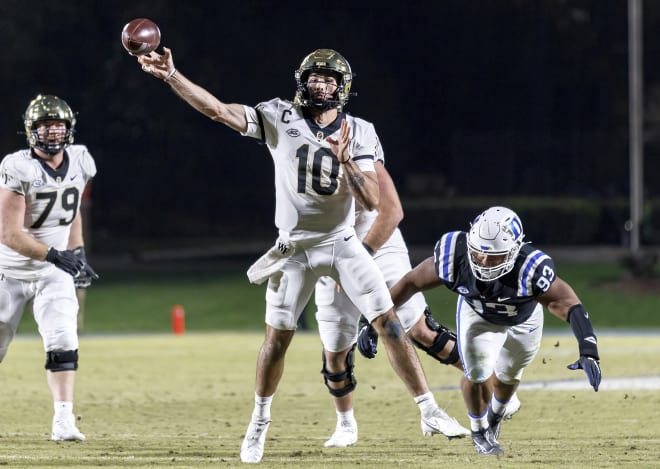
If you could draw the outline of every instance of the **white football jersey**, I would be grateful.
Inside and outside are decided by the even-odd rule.
[[[25,196],[26,207],[24,230],[40,242],[59,250],[67,249],[71,223],[78,212],[86,183],[96,174],[96,165],[85,145],[70,145],[65,151],[65,160],[59,169],[54,170],[32,155],[31,149],[25,149],[5,156],[0,165],[0,187]],[[27,258],[0,242],[0,271],[6,275],[13,278],[29,280],[38,278],[54,265],[50,263]]]
[[[324,140],[329,136],[337,139],[342,119],[346,119],[351,130],[350,155],[362,171],[374,172],[374,160],[379,144],[375,129],[371,123],[341,112],[335,122],[325,127],[320,127],[311,119],[305,117],[301,109],[295,106],[291,102],[276,98],[253,107],[245,106],[248,127],[244,135],[259,139],[268,146],[274,162],[275,171],[276,203],[275,224],[279,229],[290,233],[292,240],[310,238],[338,232],[347,227],[354,226],[355,220],[354,199],[347,184],[342,166],[332,152],[330,144]]]

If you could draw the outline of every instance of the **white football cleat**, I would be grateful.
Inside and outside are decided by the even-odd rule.
[[[75,425],[75,418],[73,414],[54,416],[52,426],[51,440],[56,441],[84,441],[86,438]]]
[[[515,414],[520,410],[521,406],[521,402],[518,397],[516,392],[511,397],[509,401],[506,405],[504,413],[502,418],[507,420],[512,418],[514,414]]]
[[[471,435],[471,432],[467,429],[461,426],[455,418],[451,417],[442,409],[437,407],[429,417],[422,416],[421,423],[422,432],[426,436],[431,436],[435,434],[442,434],[450,439],[457,438],[462,438]]]
[[[263,422],[250,422],[241,446],[240,455],[241,461],[245,463],[259,463],[263,456],[266,436],[271,420]]]
[[[357,423],[354,421],[342,421],[337,423],[336,430],[329,440],[325,441],[324,447],[346,447],[353,446],[358,441],[358,434]]]

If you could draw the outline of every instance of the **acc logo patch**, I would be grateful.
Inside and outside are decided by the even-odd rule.
[[[457,289],[458,293],[459,293],[462,295],[467,295],[469,292],[468,288],[467,288],[463,286],[459,286]]]
[[[286,130],[287,135],[288,135],[291,137],[297,137],[301,135],[299,130],[293,128]]]

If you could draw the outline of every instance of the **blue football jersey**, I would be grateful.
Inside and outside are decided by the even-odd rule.
[[[448,288],[462,296],[473,309],[486,320],[499,325],[514,325],[522,323],[529,318],[538,303],[535,298],[549,289],[556,278],[554,262],[547,254],[528,243],[521,247],[513,269],[507,274],[493,281],[485,282],[476,279],[470,270],[467,245],[467,232],[455,231],[444,234],[434,248],[435,267],[436,273]]]

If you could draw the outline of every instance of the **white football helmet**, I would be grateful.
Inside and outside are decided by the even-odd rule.
[[[468,251],[468,257],[471,269],[477,279],[488,282],[503,276],[510,272],[513,268],[524,238],[523,227],[520,219],[515,212],[505,207],[495,206],[486,210],[475,218],[472,223],[467,237]]]

